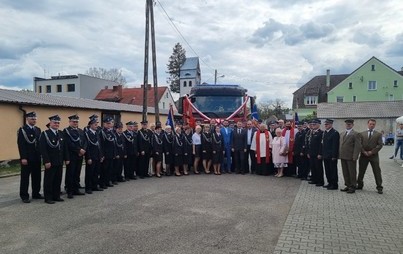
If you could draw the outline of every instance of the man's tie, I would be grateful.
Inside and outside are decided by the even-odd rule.
[[[241,129],[238,129],[238,134],[241,134]]]
[[[372,135],[372,130],[369,130],[368,140],[369,139],[371,139]]]

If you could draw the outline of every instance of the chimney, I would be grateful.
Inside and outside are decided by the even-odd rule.
[[[327,69],[326,72],[326,87],[330,87],[330,69]]]
[[[149,90],[152,88],[151,84],[148,84],[147,87],[148,91]]]
[[[113,86],[113,92],[117,92],[117,94],[118,98],[119,98],[121,99],[123,94],[122,93],[122,85],[116,85],[118,86]]]
[[[104,89],[108,89],[108,85],[107,87],[106,85]]]

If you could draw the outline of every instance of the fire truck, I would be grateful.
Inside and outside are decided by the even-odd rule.
[[[209,84],[202,84],[193,87],[188,95],[179,98],[178,113],[182,114],[184,123],[190,123],[190,126],[194,127],[196,122],[200,121],[201,123],[208,122],[213,119],[214,119],[219,123],[225,120],[236,122],[240,120],[246,120],[249,115],[254,103],[254,97],[248,95],[247,90],[239,85],[225,85],[221,84],[217,85]]]

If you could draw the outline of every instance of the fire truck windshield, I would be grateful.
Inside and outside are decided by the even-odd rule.
[[[238,109],[242,105],[243,101],[243,96],[196,96],[192,98],[192,100],[195,107],[202,112],[211,117],[226,117],[230,115]]]

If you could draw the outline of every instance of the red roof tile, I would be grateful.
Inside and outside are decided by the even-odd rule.
[[[102,89],[95,98],[96,100],[109,101],[117,102],[125,104],[139,105],[142,106],[143,104],[143,88],[137,87],[139,88],[122,88],[121,95],[120,94],[119,88],[115,87],[111,89]],[[155,102],[154,92],[154,88],[149,88],[147,92],[147,105],[153,107]],[[159,102],[168,87],[157,87],[157,98]]]

